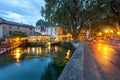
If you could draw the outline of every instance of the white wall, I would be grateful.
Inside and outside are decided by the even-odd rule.
[[[58,27],[46,27],[45,33],[41,35],[47,35],[54,36],[58,36]],[[41,33],[41,26],[36,26],[35,28],[35,32],[37,32]]]
[[[58,30],[57,29],[59,28],[55,27],[47,27],[46,30],[46,35],[57,36],[58,36]]]
[[[3,38],[3,25],[0,24],[0,38]]]
[[[35,28],[35,32],[41,33],[41,26],[36,26]]]

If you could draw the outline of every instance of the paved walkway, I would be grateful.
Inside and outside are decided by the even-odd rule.
[[[97,64],[91,54],[90,49],[88,45],[85,45],[88,43],[85,43],[84,46],[84,80],[103,80],[102,76],[101,76],[99,68]]]
[[[79,43],[71,43],[77,48],[73,55],[70,59],[68,63],[65,67],[63,71],[59,77],[58,80],[103,80],[103,78],[102,78],[100,70],[97,64],[92,56],[90,51],[91,51],[89,47],[85,44],[87,44],[86,42],[83,42]]]

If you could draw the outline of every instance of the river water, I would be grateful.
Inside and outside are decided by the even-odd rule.
[[[58,77],[62,71],[64,67],[68,61],[71,55],[71,51],[69,50],[65,50],[58,46],[52,46],[54,47],[47,46],[49,47],[19,47],[6,53],[2,55],[0,55],[0,80],[57,80]]]

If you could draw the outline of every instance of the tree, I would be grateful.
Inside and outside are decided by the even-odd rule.
[[[109,3],[110,10],[112,14],[111,16],[118,24],[120,28],[120,0],[110,0]]]
[[[15,36],[20,37],[25,37],[26,35],[24,32],[20,31],[15,31],[11,34],[13,37],[17,37]]]
[[[94,30],[98,30],[96,29],[102,30],[105,26],[109,26],[115,30],[117,30],[116,24],[118,24],[120,27],[120,9],[119,11],[120,5],[120,1],[118,0],[45,0],[46,4],[44,9],[44,7],[42,7],[41,15],[50,22],[60,24],[58,25],[63,26],[63,30],[72,34],[73,36],[73,38],[77,38],[78,34],[79,32],[80,34],[81,29],[84,28],[88,27]]]
[[[113,29],[115,33],[118,31],[118,24],[120,28],[120,9],[119,11],[120,5],[120,1],[118,0],[99,0],[95,1],[97,2],[94,8],[94,11],[96,6],[98,13],[96,14],[97,16],[97,18],[95,18],[94,23],[93,25],[97,27],[94,27],[94,30],[96,28],[97,29],[98,27],[99,30],[105,28],[105,26],[108,27],[108,26]]]
[[[89,0],[70,0],[72,1],[68,0],[45,0],[46,4],[44,9],[44,7],[42,7],[42,11],[41,12],[43,17],[46,17],[44,18],[48,20],[48,21],[53,23],[53,22],[58,24],[62,26],[63,26],[63,30],[72,34],[74,39],[76,39],[78,35],[82,28],[88,20],[88,16],[89,16],[86,10],[86,7],[90,5],[89,2],[90,4]]]
[[[37,25],[48,26],[50,24],[48,22],[41,19],[37,21],[36,24]]]

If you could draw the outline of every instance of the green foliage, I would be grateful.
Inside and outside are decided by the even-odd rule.
[[[41,19],[37,21],[36,25],[40,25],[47,26],[49,25],[49,23]]]
[[[47,68],[45,73],[42,75],[42,79],[45,80],[57,80],[57,79],[63,70],[65,66],[68,61],[69,60],[66,60],[62,57],[54,57],[53,60],[54,61],[50,64],[49,64],[48,68]],[[53,77],[53,75],[54,75],[54,76]]]
[[[36,24],[37,26],[41,25],[39,26],[54,26],[56,25],[47,21],[41,20],[43,19],[41,19],[37,21]]]
[[[71,42],[63,42],[63,49],[67,49],[66,50],[68,49],[73,51],[77,48],[73,47],[73,44],[72,46]]]
[[[45,8],[43,6],[41,12],[42,16],[46,19],[51,22],[57,23],[64,28],[63,29],[63,30],[68,32],[72,34],[73,36],[73,38],[78,36],[78,34],[81,30],[82,28],[87,29],[89,29],[89,26],[91,26],[91,29],[94,31],[101,30],[107,26],[111,27],[112,29],[117,30],[117,27],[115,26],[119,25],[120,27],[120,0],[45,0],[46,3]]]
[[[16,37],[16,36],[21,37],[25,37],[26,35],[24,32],[20,31],[14,31],[11,35],[11,36]]]
[[[44,9],[42,6],[42,10],[41,13],[43,17],[49,21],[53,23],[53,22],[58,24],[59,25],[63,27],[63,30],[68,32],[72,34],[73,35],[75,36],[72,36],[76,38],[78,35],[78,34],[81,30],[81,29],[84,25],[88,19],[88,15],[89,16],[88,14],[87,16],[88,12],[86,12],[86,6],[90,6],[89,5],[88,1],[90,0],[70,0],[72,1],[66,0],[45,0],[46,4]]]

